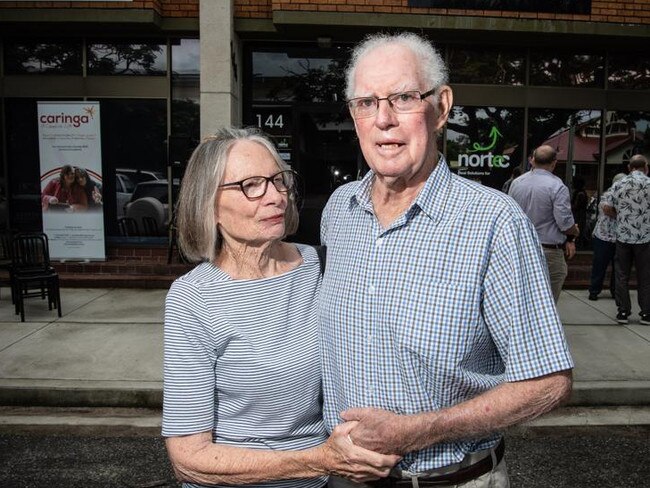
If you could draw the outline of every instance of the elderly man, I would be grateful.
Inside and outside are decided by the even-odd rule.
[[[534,225],[546,258],[551,285],[555,302],[557,303],[568,271],[565,256],[570,260],[575,254],[576,249],[574,240],[579,234],[579,230],[572,213],[570,195],[569,190],[559,177],[553,174],[557,162],[555,150],[547,144],[539,147],[534,151],[532,161],[532,170],[514,181],[510,187],[509,194],[522,208]]]
[[[615,268],[616,276],[616,302],[618,306],[617,322],[627,325],[631,310],[631,303],[629,289],[629,279],[633,262],[637,273],[638,302],[640,307],[640,324],[650,325],[650,178],[648,178],[648,161],[643,155],[635,155],[630,159],[629,166],[630,173],[612,186],[602,210],[617,221],[616,234]]]
[[[329,430],[342,421],[357,422],[349,434],[351,442],[379,452],[401,454],[403,458],[390,475],[373,486],[509,486],[500,430],[548,411],[570,394],[572,363],[546,278],[543,257],[532,225],[515,202],[501,193],[452,174],[443,156],[438,153],[436,140],[453,104],[444,62],[429,42],[413,34],[371,36],[355,48],[347,75],[347,99],[362,151],[371,170],[362,180],[339,187],[324,210],[320,237],[329,250],[321,297],[322,342],[325,420]]]

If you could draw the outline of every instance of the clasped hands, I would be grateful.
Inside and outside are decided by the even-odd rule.
[[[350,439],[354,444],[382,454],[396,454],[401,456],[411,451],[419,449],[416,436],[418,432],[416,416],[400,415],[386,410],[374,408],[352,408],[341,413],[341,418],[348,423],[355,422],[354,426],[349,433]]]
[[[325,446],[331,450],[330,453],[337,461],[331,472],[357,482],[369,481],[388,476],[391,469],[402,459],[402,455],[417,448],[415,441],[411,433],[416,432],[413,417],[400,415],[382,409],[368,408],[352,408],[341,413],[341,417],[345,422],[337,426]]]

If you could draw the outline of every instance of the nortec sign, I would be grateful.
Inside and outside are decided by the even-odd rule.
[[[481,168],[485,167],[492,168],[508,168],[510,165],[510,157],[507,155],[496,155],[491,151],[495,148],[498,138],[503,137],[496,127],[497,126],[493,126],[489,135],[490,139],[490,143],[486,145],[482,145],[478,143],[473,143],[468,151],[464,154],[459,154],[458,159],[458,163],[460,167],[471,168]]]

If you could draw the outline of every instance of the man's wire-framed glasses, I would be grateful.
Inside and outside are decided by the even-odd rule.
[[[269,181],[273,184],[277,191],[282,193],[286,193],[293,189],[295,185],[296,174],[291,170],[284,170],[268,177],[262,176],[253,176],[239,181],[221,184],[218,188],[231,187],[239,187],[246,197],[251,199],[255,198],[259,198],[265,195],[267,191]]]
[[[386,100],[391,109],[397,113],[408,113],[416,111],[420,108],[424,99],[436,92],[435,88],[423,93],[419,91],[414,90],[391,94],[386,97],[381,98],[373,96],[354,98],[346,101],[353,118],[363,118],[373,116],[378,112],[379,102],[382,100]]]

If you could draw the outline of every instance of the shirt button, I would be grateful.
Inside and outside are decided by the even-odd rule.
[[[368,289],[368,293],[372,295],[375,294],[376,289],[374,285],[370,285]]]

